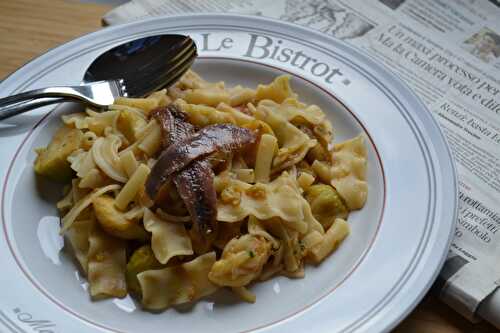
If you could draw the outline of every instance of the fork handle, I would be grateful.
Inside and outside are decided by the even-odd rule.
[[[19,102],[11,105],[5,106],[0,106],[0,121],[22,113],[41,107],[53,104],[61,103],[67,100],[67,98],[42,98],[38,99]]]
[[[105,108],[109,105],[113,104],[116,96],[126,96],[125,86],[123,84],[123,79],[117,80],[89,82],[78,86],[60,86],[37,89],[2,98],[0,98],[0,120],[32,109],[38,107],[60,102],[64,99],[68,99],[82,102],[91,107],[99,109]],[[36,100],[41,98],[47,100],[37,103]],[[53,98],[63,98],[56,102]],[[28,100],[27,104],[20,103]]]
[[[69,97],[82,100],[87,101],[85,94],[86,90],[90,90],[90,86],[83,85],[81,86],[66,86],[54,87],[42,88],[24,92],[6,97],[0,99],[0,106],[6,106],[18,103],[19,102],[36,99],[36,98],[53,97]]]
[[[101,107],[112,104],[116,96],[125,96],[124,92],[123,80],[100,81],[91,82],[75,86],[59,86],[36,89],[5,97],[0,99],[0,106],[4,106],[11,105],[22,101],[48,97],[64,97],[82,101],[90,106]]]

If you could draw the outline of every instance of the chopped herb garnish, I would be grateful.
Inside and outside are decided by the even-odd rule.
[[[251,251],[248,251],[249,256],[252,258],[255,256],[254,252],[250,250]]]

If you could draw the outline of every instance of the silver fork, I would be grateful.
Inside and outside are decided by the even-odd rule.
[[[37,89],[0,99],[0,119],[4,119],[34,108],[61,102],[68,100],[80,101],[91,107],[98,109],[105,109],[112,104],[117,97],[126,97],[128,96],[124,79],[116,79],[118,80],[101,81],[83,84],[78,86],[66,86],[50,87]],[[59,97],[57,98],[46,98],[48,97]]]
[[[168,87],[177,81],[190,67],[197,56],[196,45],[189,37],[178,35],[165,35],[139,39],[117,47],[106,52],[99,57],[91,64],[84,77],[84,81],[95,78],[114,77],[121,72],[127,79],[105,80],[85,83],[78,86],[64,86],[43,88],[25,92],[16,95],[0,98],[0,120],[40,107],[69,100],[82,102],[89,106],[99,110],[107,110],[117,97],[141,97],[161,88]],[[137,44],[148,46],[137,51]],[[140,71],[136,68],[137,64],[141,64]],[[158,56],[151,58],[153,52]],[[174,44],[169,50],[167,46]],[[134,66],[128,66],[131,62]],[[163,57],[167,58],[162,61]]]

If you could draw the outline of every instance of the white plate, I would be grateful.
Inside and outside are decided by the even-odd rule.
[[[108,28],[80,38],[54,49],[20,69],[1,84],[1,94],[6,95],[41,86],[78,83],[90,62],[100,53],[126,40],[159,33],[181,33],[190,35],[197,41],[200,57],[194,68],[210,80],[225,80],[229,85],[240,84],[254,86],[284,72],[292,75],[292,85],[304,101],[320,105],[334,123],[337,142],[365,131],[369,154],[369,197],[365,207],[349,217],[352,233],[338,251],[318,267],[308,267],[305,278],[294,280],[281,277],[251,287],[258,297],[254,305],[240,302],[223,293],[193,305],[154,314],[135,309],[131,299],[91,302],[85,289],[85,281],[79,277],[69,256],[58,251],[62,244],[57,235],[57,214],[54,205],[59,189],[35,178],[31,167],[35,157],[33,148],[48,143],[61,113],[69,111],[66,104],[42,119],[45,109],[11,120],[15,126],[0,131],[2,137],[0,169],[4,181],[1,206],[0,260],[2,267],[0,277],[0,330],[18,332],[37,330],[43,332],[82,332],[111,330],[117,332],[237,332],[259,330],[267,332],[376,332],[389,330],[407,315],[429,289],[443,263],[454,228],[456,213],[456,191],[455,172],[448,148],[436,123],[423,105],[407,87],[380,65],[350,46],[321,34],[292,25],[262,18],[228,15],[201,15],[161,18]]]

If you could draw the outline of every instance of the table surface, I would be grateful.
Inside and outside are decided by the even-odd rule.
[[[112,7],[104,5],[65,0],[0,0],[0,81],[28,61],[55,46],[84,34],[101,28],[101,17]],[[456,313],[451,308],[440,302],[433,293],[429,293],[411,314],[393,331],[397,333],[461,333],[481,333],[498,332],[495,328],[484,322],[477,324],[472,324]]]

